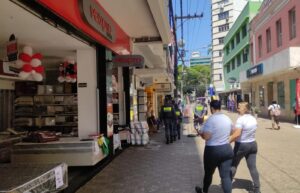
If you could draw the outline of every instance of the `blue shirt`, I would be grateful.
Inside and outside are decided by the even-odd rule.
[[[215,146],[227,144],[229,143],[229,139],[233,126],[231,119],[229,117],[222,113],[218,112],[219,113],[215,113],[209,117],[209,118],[205,123],[201,129],[202,132],[206,132],[211,134],[210,140],[209,138],[206,142],[207,147],[208,146]]]
[[[237,143],[238,142],[246,143],[255,141],[255,134],[257,127],[257,122],[255,118],[251,115],[249,114],[245,114],[241,116],[237,119],[235,126],[235,128],[240,129],[242,129],[241,136],[237,139]]]

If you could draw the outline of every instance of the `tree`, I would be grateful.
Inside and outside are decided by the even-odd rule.
[[[178,72],[179,88],[181,88],[181,80],[183,80],[183,93],[185,94],[189,94],[193,92],[194,91],[196,92],[196,96],[204,96],[209,83],[210,83],[210,69],[211,69],[209,65],[197,65],[190,67],[184,67],[182,73],[182,67],[180,64],[178,67]]]

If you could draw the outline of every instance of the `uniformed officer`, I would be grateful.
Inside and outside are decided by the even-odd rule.
[[[203,118],[205,114],[204,113],[204,105],[199,101],[198,100],[194,108],[194,126],[196,130],[197,128],[197,127],[203,123]]]
[[[179,108],[177,104],[176,103],[174,107],[175,109],[176,119],[174,131],[175,131],[175,137],[179,137],[178,138],[179,141],[181,137],[181,127],[182,117],[182,113]]]
[[[173,130],[173,123],[176,118],[175,110],[172,104],[172,101],[170,97],[165,97],[165,104],[162,106],[160,115],[160,119],[164,122],[165,128],[166,145],[167,144],[172,143],[173,141],[173,135],[174,137]]]

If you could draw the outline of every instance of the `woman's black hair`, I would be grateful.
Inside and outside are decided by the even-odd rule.
[[[210,107],[216,110],[220,110],[221,108],[221,102],[218,100],[212,100],[210,103]]]

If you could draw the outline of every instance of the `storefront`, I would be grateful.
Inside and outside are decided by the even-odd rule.
[[[34,144],[30,143],[17,144],[12,157],[13,162],[49,163],[58,162],[66,162],[69,166],[94,165],[107,156],[100,149],[97,141],[93,140],[94,136],[103,135],[110,140],[110,156],[113,151],[113,121],[115,112],[116,124],[129,124],[130,118],[130,112],[128,107],[130,103],[130,96],[129,67],[115,67],[112,62],[113,56],[121,54],[131,54],[129,38],[103,8],[95,1],[68,1],[68,4],[58,3],[48,0],[38,1],[1,1],[1,15],[1,25],[4,26],[0,44],[1,68],[5,70],[0,71],[1,83],[1,110],[8,112],[7,116],[1,115],[1,132],[6,131],[7,128],[13,128],[17,131],[32,131],[41,130],[54,132],[60,136],[56,142]],[[26,56],[8,61],[7,53],[9,37],[14,34],[16,41],[17,54]],[[34,66],[29,69],[18,66],[21,59],[23,64],[39,58],[39,69]],[[15,68],[19,71],[26,71],[21,75],[15,71],[6,71]],[[49,141],[51,136],[47,136]]]

